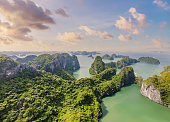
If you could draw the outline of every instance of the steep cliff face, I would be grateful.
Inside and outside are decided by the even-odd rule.
[[[33,59],[37,57],[36,55],[30,55],[28,56],[24,57],[26,58],[18,58],[15,60],[21,63],[26,63],[33,60]]]
[[[1,56],[0,59],[0,78],[6,78],[16,74],[20,71],[26,68],[27,66],[26,65],[22,65],[16,62],[10,58],[9,57],[5,57]]]
[[[105,63],[103,62],[101,57],[99,56],[97,56],[91,66],[89,70],[89,73],[93,75],[99,74],[100,73],[105,70]]]
[[[141,89],[141,94],[146,97],[147,97],[152,100],[160,104],[162,103],[160,91],[159,91],[157,87],[156,89],[153,85],[153,84],[148,85],[145,83],[143,83]]]
[[[52,55],[49,54],[45,54],[37,56],[39,57],[34,58],[34,60],[30,62],[27,63],[27,65],[28,65],[35,68],[39,70],[44,70],[48,72],[55,72],[59,70],[62,70],[71,71],[71,72],[76,70],[80,68],[80,66],[78,60],[76,56],[70,56],[69,54],[65,53],[61,54],[57,53]]]
[[[133,84],[135,80],[135,76],[133,68],[129,66],[130,67],[123,67],[120,72],[119,74],[121,77],[121,87],[131,84]]]
[[[147,97],[155,102],[163,105],[168,107],[169,109],[170,107],[170,66],[168,66],[161,74],[160,76],[155,75],[142,82],[141,93],[143,96]]]

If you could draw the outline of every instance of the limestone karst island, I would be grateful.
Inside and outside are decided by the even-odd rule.
[[[0,0],[0,122],[170,122],[170,22],[170,0]]]

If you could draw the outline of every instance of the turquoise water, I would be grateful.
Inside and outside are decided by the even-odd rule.
[[[118,92],[112,96],[104,98],[102,103],[101,104],[103,112],[104,113],[103,116],[100,121],[103,122],[146,122],[170,122],[170,109],[167,108],[152,101],[147,98],[146,98],[140,94],[140,87],[136,85],[130,85],[132,86],[125,87],[121,89],[122,90]]]
[[[104,98],[102,103],[101,104],[103,112],[103,117],[99,120],[102,122],[114,122],[112,121],[119,122],[170,122],[170,109],[167,108],[152,101],[147,98],[146,98],[140,94],[140,87],[136,85],[130,85],[132,86],[125,87],[121,89],[122,90],[118,92],[112,96]],[[151,56],[155,57],[159,59],[161,63],[160,65],[149,64],[145,63],[139,63],[132,65],[136,74],[139,76],[141,76],[145,79],[155,74],[159,75],[160,72],[162,72],[165,66],[170,65],[170,55],[168,54],[154,54],[156,53],[150,54],[135,54],[137,53],[130,54],[126,54],[124,55],[128,55],[133,58],[138,58],[141,56]],[[78,56],[78,57],[80,64],[80,69],[74,73],[74,76],[78,79],[91,76],[88,71],[94,59],[90,58],[86,56]],[[105,60],[103,61],[109,63],[111,61]],[[119,59],[115,59],[114,61],[121,60]]]

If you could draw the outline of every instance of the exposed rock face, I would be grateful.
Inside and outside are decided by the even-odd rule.
[[[170,107],[170,66],[169,66],[167,67],[166,67],[164,71],[158,76],[156,75],[152,75],[154,76],[150,77],[142,82],[141,93],[143,96],[147,97],[155,102],[168,107],[169,109]]]
[[[149,98],[150,99],[160,104],[162,103],[160,91],[156,88],[152,85],[154,84],[147,85],[146,83],[142,83],[141,92],[142,95]]]
[[[105,70],[105,63],[103,62],[101,57],[99,56],[97,56],[91,66],[89,70],[89,73],[93,75],[99,74],[100,73]]]
[[[16,74],[20,71],[24,70],[24,69],[28,67],[26,65],[22,65],[7,57],[0,57],[0,78],[6,78]]]
[[[37,57],[36,55],[30,55],[28,56],[24,57],[26,58],[18,58],[15,60],[21,63],[26,63],[33,60],[33,59]]]
[[[131,84],[133,84],[135,80],[135,76],[133,68],[129,66],[130,67],[124,67],[122,68],[120,73],[119,74],[121,77],[121,87]]]
[[[57,53],[52,55],[48,54],[45,54],[37,56],[39,57],[34,58],[34,60],[30,62],[27,63],[27,65],[28,65],[39,70],[44,70],[48,72],[55,72],[59,70],[63,70],[61,69],[68,71],[74,71],[80,68],[80,67],[77,57],[73,55],[73,56],[70,55],[66,53],[61,54]]]

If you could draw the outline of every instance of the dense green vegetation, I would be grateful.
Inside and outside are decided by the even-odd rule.
[[[138,62],[138,60],[127,57],[124,57],[124,58],[117,62],[116,64],[117,68],[120,68],[131,65]]]
[[[161,97],[162,103],[163,105],[167,105],[170,104],[170,66],[168,66],[168,68],[167,66],[163,72],[162,72],[160,76],[155,75],[151,77],[150,77],[146,80],[142,82],[148,83],[147,84],[147,85],[152,84],[153,84],[154,87],[159,89],[160,93],[161,93]]]
[[[92,64],[90,70],[89,68],[89,73],[93,75],[98,74],[105,70],[105,63],[103,62],[101,57],[99,56],[97,56]]]
[[[127,56],[114,54],[110,55],[106,54],[103,56],[102,55],[102,59],[113,60],[115,59],[113,58],[120,58],[129,57]]]
[[[160,64],[160,61],[158,59],[151,57],[140,57],[138,60],[142,62],[150,63],[155,64]]]
[[[106,69],[109,68],[118,68],[116,66],[116,62],[112,62],[108,63],[105,63],[105,67]]]
[[[79,63],[77,57],[73,55],[74,56],[70,56],[70,55],[66,53],[62,53],[62,54],[57,53],[52,55],[48,54],[44,54],[40,55],[33,59],[35,60],[32,61],[27,63],[28,65],[32,67],[40,70],[44,70],[48,72],[56,72],[56,70],[61,69],[63,69],[67,71],[74,71],[80,68]]]
[[[0,56],[0,73],[5,72],[7,70],[9,70],[17,66],[17,62],[8,57]]]
[[[51,72],[52,74],[56,74],[62,77],[62,78],[67,80],[68,79],[73,79],[75,78],[71,75],[69,75],[73,73],[72,72],[80,68],[80,67],[77,57],[75,55],[71,56],[70,55],[66,53],[62,53],[62,54],[57,53],[52,55],[48,54],[43,54],[36,57],[31,61],[29,61],[26,63],[27,65],[39,70],[45,70],[47,72]]]
[[[18,58],[15,60],[21,63],[28,63],[28,62],[33,60],[33,59],[37,57],[36,55],[29,55],[24,58]]]
[[[128,56],[121,55],[113,54],[112,54],[111,57],[115,58],[119,58],[130,57]]]
[[[135,59],[134,59],[127,57],[122,58],[120,61],[116,62],[105,63],[103,62],[101,57],[99,56],[97,56],[92,64],[90,70],[89,68],[89,73],[93,75],[98,74],[108,68],[117,68],[121,69],[123,67],[131,65],[134,63],[135,63],[139,62]]]
[[[102,55],[102,59],[113,60],[115,59],[111,56],[107,54],[106,53],[103,57]]]
[[[19,121],[17,122],[26,121],[69,121],[67,122],[74,121],[80,121],[84,122],[89,121],[100,121],[97,119],[102,116],[102,111],[100,105],[101,99],[105,96],[111,95],[119,90],[122,86],[133,83],[135,79],[133,69],[132,67],[124,67],[117,76],[116,73],[116,69],[110,68],[102,72],[101,73],[90,78],[83,78],[79,80],[65,80],[60,77],[49,72],[41,71],[38,72],[34,70],[30,69],[26,69],[9,79],[0,79],[0,121],[8,121],[6,122],[15,121]]]

